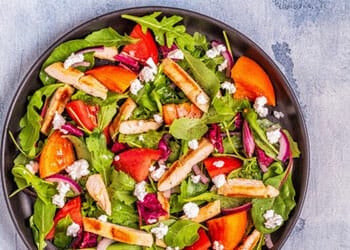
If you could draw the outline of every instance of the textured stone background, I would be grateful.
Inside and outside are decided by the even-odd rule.
[[[0,57],[2,61],[0,65],[0,128],[2,129],[4,118],[11,99],[24,75],[38,56],[59,36],[78,24],[96,16],[115,10],[137,6],[153,5],[172,6],[193,10],[216,18],[236,28],[249,37],[265,50],[277,63],[287,77],[303,109],[309,133],[311,146],[311,171],[308,194],[302,214],[291,236],[283,249],[350,249],[350,201],[349,197],[350,163],[350,130],[348,126],[350,115],[350,4],[350,0],[268,0],[264,1],[244,0],[235,1],[225,0],[193,1],[183,0],[123,0],[74,0],[47,1],[41,0],[0,0]],[[2,192],[0,192],[0,249],[26,249],[17,235],[7,212]]]

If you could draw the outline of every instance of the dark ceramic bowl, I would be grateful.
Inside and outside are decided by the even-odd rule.
[[[162,7],[141,7],[116,11],[93,19],[76,27],[69,32],[60,37],[49,49],[38,58],[24,78],[14,98],[8,111],[2,136],[1,155],[1,174],[3,189],[10,214],[18,232],[28,249],[35,249],[31,230],[28,223],[28,219],[32,213],[33,199],[23,192],[12,198],[7,198],[16,188],[13,178],[11,174],[12,162],[18,152],[8,133],[10,130],[16,135],[19,131],[19,121],[26,111],[27,96],[32,95],[41,85],[38,75],[41,65],[55,47],[64,41],[83,37],[95,30],[110,26],[118,30],[121,34],[130,32],[133,26],[131,22],[121,18],[121,14],[144,15],[157,11],[161,11],[165,15],[179,15],[184,17],[184,24],[190,33],[197,31],[207,35],[209,40],[222,40],[222,32],[224,29],[227,33],[235,56],[245,55],[253,59],[261,65],[271,78],[276,92],[278,109],[284,113],[285,117],[281,120],[282,126],[288,129],[291,133],[293,137],[299,144],[301,152],[301,158],[295,161],[295,166],[293,175],[293,179],[296,190],[296,207],[291,213],[290,218],[280,230],[272,235],[272,239],[275,244],[275,249],[280,249],[293,229],[296,222],[301,211],[306,192],[309,172],[309,149],[308,138],[300,106],[291,88],[286,79],[275,64],[261,48],[241,33],[229,26],[221,22],[206,16],[186,10]]]

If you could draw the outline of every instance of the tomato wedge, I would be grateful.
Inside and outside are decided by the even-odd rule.
[[[206,232],[203,228],[198,229],[199,239],[192,245],[184,248],[184,250],[207,250],[210,248],[211,244],[210,240]]]
[[[158,62],[158,50],[152,34],[149,29],[148,31],[147,29],[146,33],[143,32],[140,24],[137,24],[129,35],[133,38],[139,39],[137,43],[125,45],[122,51],[128,54],[130,54],[129,55],[138,59],[144,61],[151,57],[155,63],[156,65]]]
[[[69,102],[66,106],[66,110],[69,116],[80,126],[87,130],[91,131],[95,128],[97,127],[97,116],[98,108],[97,106],[89,105],[80,100],[76,100]]]
[[[241,167],[242,165],[242,161],[236,158],[228,156],[218,156],[216,157],[208,157],[208,158],[204,160],[204,164],[207,170],[210,177],[212,178],[220,174],[227,174],[231,172],[233,170]]]
[[[42,150],[39,161],[39,173],[41,178],[45,178],[49,176],[60,172],[68,166],[72,164],[75,159],[75,155],[72,143],[66,138],[62,137],[62,132],[56,131],[50,135],[47,141]]]
[[[68,201],[63,208],[60,209],[57,213],[54,219],[54,224],[52,228],[48,234],[47,233],[46,239],[49,240],[53,238],[54,236],[56,226],[60,220],[64,218],[68,215],[70,216],[72,220],[82,228],[83,222],[82,223],[81,204],[81,200],[80,196],[78,196]]]

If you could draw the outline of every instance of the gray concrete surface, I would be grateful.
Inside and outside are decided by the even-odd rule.
[[[184,0],[99,0],[52,1],[38,0],[0,0],[0,7],[0,124],[1,130],[9,103],[25,73],[36,58],[59,36],[73,27],[98,15],[119,9],[137,6],[155,5],[179,7],[203,13],[216,18],[236,28],[256,42],[260,46],[275,60],[289,80],[303,109],[309,133],[311,146],[311,172],[308,192],[303,211],[295,229],[283,249],[350,249],[350,198],[349,194],[350,168],[350,130],[348,124],[350,117],[350,0],[268,0],[264,1],[244,0],[233,1],[227,0],[192,1]],[[3,193],[0,191],[0,249],[25,249],[13,226],[6,209]]]

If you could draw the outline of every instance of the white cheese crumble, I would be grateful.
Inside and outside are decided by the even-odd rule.
[[[157,168],[153,165],[149,167],[149,172],[152,172]]]
[[[101,215],[98,217],[98,221],[99,220],[103,222],[107,222],[107,215]]]
[[[168,232],[168,226],[162,223],[161,222],[158,226],[151,229],[151,233],[153,233],[156,237],[158,239],[162,240],[164,237]]]
[[[253,106],[255,110],[261,118],[262,117],[266,117],[268,113],[268,108],[264,106],[267,102],[267,100],[265,96],[261,96],[256,98]]]
[[[143,202],[146,195],[147,195],[146,188],[146,183],[147,182],[143,181],[138,183],[135,185],[134,193],[133,191],[134,196],[136,196],[138,200]]]
[[[221,63],[218,67],[218,71],[222,72],[222,71],[226,69],[228,65],[228,61],[226,59],[222,62],[224,63]]]
[[[199,146],[198,140],[194,139],[192,141],[191,139],[188,143],[189,148],[193,150],[196,150]]]
[[[147,223],[149,224],[153,224],[157,222],[157,219],[152,218],[148,218],[150,219],[147,219]]]
[[[219,242],[218,241],[214,241],[213,244],[213,250],[224,250],[224,246]]]
[[[225,162],[221,160],[217,160],[219,161],[215,161],[214,160],[213,165],[218,168],[222,168],[225,164]]]
[[[74,180],[80,179],[80,178],[89,174],[90,173],[89,168],[89,164],[86,159],[81,159],[74,162],[74,163],[66,168],[66,170],[70,177]]]
[[[217,188],[219,188],[223,186],[226,182],[226,178],[224,174],[220,174],[212,178],[212,182],[214,183]]]
[[[199,175],[191,175],[191,181],[196,184],[199,183],[199,182],[201,178],[201,176]]]
[[[145,86],[143,85],[142,84],[139,79],[134,79],[136,80],[131,81],[130,87],[130,91],[133,95],[137,95],[140,90]]]
[[[199,94],[196,98],[197,103],[201,105],[204,105],[208,103],[209,101],[208,97],[203,93]]]
[[[155,76],[157,73],[157,67],[152,58],[148,58],[146,62],[147,65],[140,71],[139,75],[139,79],[144,82],[147,82],[154,81]]]
[[[64,199],[66,194],[70,189],[70,185],[68,183],[60,182],[59,182],[56,188],[58,192],[58,194],[55,194],[52,198],[52,203],[60,208],[64,207],[65,201]]]
[[[179,247],[174,247],[168,246],[167,245],[166,250],[179,250]]]
[[[273,114],[275,118],[280,119],[284,117],[284,113],[279,111],[275,111],[277,110],[273,111]]]
[[[189,203],[186,203],[183,207],[184,212],[187,217],[191,219],[192,218],[196,218],[198,216],[199,212],[199,208],[197,204],[192,202],[187,202]]]
[[[120,156],[119,155],[115,155],[114,157],[114,161],[119,161],[120,160]]]
[[[63,116],[56,111],[55,112],[55,113],[54,117],[52,121],[52,126],[54,130],[59,130],[63,133],[66,134],[69,132],[67,131],[63,129],[62,130],[62,126],[66,123],[66,121]]]
[[[139,135],[138,138],[139,141],[144,142],[144,138],[143,135]]]
[[[66,235],[69,236],[76,237],[80,229],[80,228],[79,224],[77,224],[73,222],[72,224],[67,227]]]
[[[31,161],[25,165],[26,169],[28,169],[31,173],[35,175],[38,171],[39,170],[39,166],[38,162],[34,161]]]
[[[226,51],[226,47],[224,45],[220,44],[217,46],[213,46],[212,48],[207,51],[206,52],[207,57],[212,58],[214,58],[220,55],[221,52],[225,52]]]
[[[163,121],[163,117],[159,114],[154,114],[153,116],[154,120],[158,123],[162,123]]]
[[[271,127],[271,128],[266,131],[266,135],[268,140],[271,144],[274,144],[278,142],[281,136],[280,128]]]
[[[84,60],[84,55],[82,54],[76,54],[72,53],[64,62],[64,68],[67,69],[73,65],[73,64],[83,62]]]
[[[168,58],[176,60],[182,60],[184,59],[184,55],[182,51],[180,49],[177,49],[170,51],[167,56]]]
[[[221,84],[221,89],[226,90],[227,90],[229,94],[232,94],[236,92],[236,88],[234,84],[230,82],[226,81]]]
[[[276,211],[272,210],[267,210],[264,214],[263,216],[265,220],[264,225],[265,227],[269,229],[273,229],[274,228],[282,225],[283,221],[283,220],[282,216],[274,212]]]
[[[166,166],[162,164],[158,166],[160,167],[159,168],[153,171],[152,170],[151,177],[154,181],[158,181],[164,174],[166,170]]]

